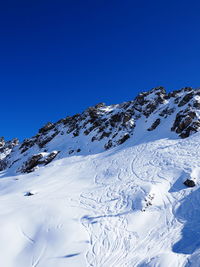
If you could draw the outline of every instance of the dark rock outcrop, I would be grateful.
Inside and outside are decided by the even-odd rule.
[[[199,130],[200,126],[200,120],[197,115],[196,112],[192,111],[191,110],[187,108],[186,110],[181,111],[177,113],[174,123],[171,129],[171,130],[176,132],[181,138],[185,138],[190,136],[191,134],[196,132]]]
[[[160,118],[159,118],[155,120],[153,124],[152,124],[150,128],[146,129],[149,131],[152,131],[157,128],[157,127],[160,123],[161,119],[160,121]]]
[[[46,165],[50,163],[57,155],[60,152],[58,151],[54,151],[45,156],[42,153],[34,155],[27,160],[24,164],[22,168],[19,170],[23,173],[29,173],[34,171],[38,166],[39,165]]]
[[[194,187],[196,185],[194,181],[189,179],[187,179],[184,183],[185,186],[190,187]]]
[[[53,129],[55,126],[53,123],[49,122],[47,124],[40,129],[39,128],[39,133],[43,133],[43,134]]]

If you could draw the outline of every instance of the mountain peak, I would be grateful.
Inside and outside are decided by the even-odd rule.
[[[165,88],[160,86],[139,94],[134,100],[118,104],[107,106],[103,103],[100,103],[87,109],[80,114],[76,114],[62,119],[55,123],[49,122],[39,129],[38,133],[31,138],[25,140],[21,143],[16,139],[6,142],[3,137],[0,140],[1,169],[10,168],[18,172],[36,155],[43,153],[49,153],[50,159],[52,151],[58,151],[60,157],[65,157],[71,155],[79,155],[84,154],[97,153],[125,143],[129,138],[133,142],[145,136],[154,134],[158,136],[162,132],[169,136],[174,132],[176,135],[172,138],[185,138],[200,130],[200,89],[195,90],[190,87],[186,87],[167,94]],[[41,158],[40,159],[38,165],[43,166]],[[58,153],[52,153],[57,156]]]

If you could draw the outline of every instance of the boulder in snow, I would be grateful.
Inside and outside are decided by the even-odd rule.
[[[184,183],[185,186],[190,187],[194,187],[196,185],[194,181],[190,179],[187,179]]]

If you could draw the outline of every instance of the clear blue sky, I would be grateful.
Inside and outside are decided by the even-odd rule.
[[[87,107],[103,101],[108,104],[117,103],[133,99],[137,93],[159,85],[165,86],[169,90],[176,89],[186,86],[200,87],[200,1],[195,1],[135,0],[58,0],[54,1],[34,0],[19,0],[11,1],[1,1],[0,12],[0,77],[1,111],[0,136],[4,136],[8,139],[15,137],[22,139],[34,135],[41,126],[49,121],[55,121],[66,116],[81,112]]]

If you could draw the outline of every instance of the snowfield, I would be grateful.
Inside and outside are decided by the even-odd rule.
[[[200,132],[185,139],[180,139],[172,133],[166,137],[164,133],[165,125],[163,125],[163,132],[159,129],[145,135],[131,138],[124,144],[104,152],[88,155],[70,155],[66,157],[58,157],[48,165],[28,174],[16,174],[9,170],[0,172],[0,266],[5,267],[131,267],[165,267],[200,266],[200,137]],[[194,178],[196,186],[192,188],[187,187],[182,183],[188,178]]]

